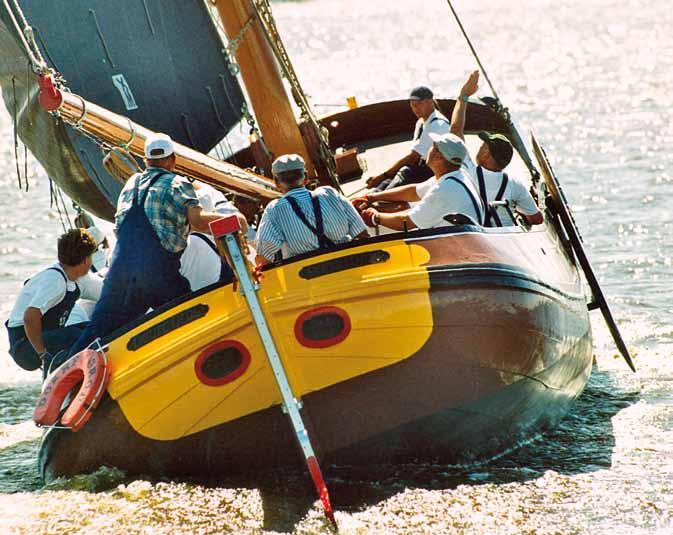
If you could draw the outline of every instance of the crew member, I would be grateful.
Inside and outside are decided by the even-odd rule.
[[[190,232],[187,245],[180,260],[180,272],[189,282],[192,292],[218,282],[227,284],[233,281],[233,271],[226,261],[220,256],[214,239],[210,234],[199,232]],[[243,230],[248,226],[245,218],[237,209],[221,192],[206,184],[194,183],[198,199],[204,210],[218,213],[222,216],[236,215]]]
[[[476,186],[479,188],[481,198],[487,209],[484,225],[493,227],[512,226],[517,224],[513,210],[517,212],[531,225],[543,223],[543,217],[527,187],[521,182],[503,171],[512,159],[513,149],[507,138],[500,134],[490,134],[483,132],[478,135],[483,142],[476,156],[476,165],[468,155],[466,159],[466,168]],[[475,70],[468,78],[462,88],[453,111],[451,123],[451,132],[464,140],[464,129],[468,98],[478,90],[479,72]],[[493,206],[490,203],[495,201],[505,201],[505,206],[497,204]]]
[[[469,178],[460,170],[468,150],[461,139],[451,134],[438,135],[430,134],[433,144],[428,152],[427,163],[434,173],[434,177],[420,184],[402,186],[385,191],[372,193],[352,201],[360,209],[364,220],[370,226],[382,225],[393,230],[401,230],[419,228],[423,229],[444,226],[455,222],[481,225],[484,217],[484,207],[477,191]],[[414,203],[410,208],[392,213],[383,213],[369,205],[378,201],[386,201]]]
[[[75,228],[60,236],[57,243],[58,263],[36,274],[25,283],[17,299],[6,324],[9,336],[10,354],[19,366],[30,371],[35,370],[42,366],[45,373],[48,368],[54,355],[60,351],[69,348],[82,332],[84,325],[80,324],[66,326],[66,322],[75,303],[80,296],[96,301],[101,294],[102,280],[86,277],[92,265],[91,255],[96,251],[97,244],[89,232],[84,229]]]
[[[103,338],[118,328],[145,313],[149,307],[154,309],[190,291],[189,283],[179,272],[181,254],[186,246],[189,229],[209,233],[209,223],[222,217],[218,214],[203,211],[192,185],[186,178],[174,173],[176,159],[174,145],[170,137],[162,133],[147,137],[145,145],[146,170],[130,177],[120,195],[115,217],[117,242],[103,288],[101,297],[94,310],[89,325],[69,351],[71,355],[85,348],[96,338]]]
[[[433,92],[427,87],[421,86],[412,90],[409,97],[409,103],[414,115],[418,118],[413,135],[413,144],[410,152],[391,167],[381,174],[370,178],[367,182],[368,187],[381,191],[403,185],[419,183],[432,177],[433,173],[424,160],[432,144],[429,134],[444,134],[449,132],[450,125],[448,120],[436,107]]]
[[[329,248],[333,245],[367,237],[368,233],[362,219],[346,198],[331,187],[320,187],[311,192],[305,186],[306,175],[304,161],[299,155],[291,154],[279,157],[272,163],[272,173],[277,187],[285,195],[270,202],[263,213],[257,232],[257,264],[264,264],[275,260],[277,253],[281,253],[284,259],[318,249]]]

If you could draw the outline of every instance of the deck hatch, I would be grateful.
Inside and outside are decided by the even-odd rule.
[[[386,261],[390,258],[390,254],[386,251],[382,250],[374,250],[348,255],[303,267],[299,272],[299,276],[305,279],[311,279],[326,275],[369,265],[378,264]]]
[[[179,328],[205,316],[209,312],[209,307],[204,304],[198,304],[182,311],[154,325],[132,337],[127,344],[128,351],[134,351],[167,334]]]

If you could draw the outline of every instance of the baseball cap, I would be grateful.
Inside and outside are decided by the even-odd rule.
[[[86,229],[89,232],[99,246],[105,239],[105,233],[99,228],[95,226],[91,226]]]
[[[173,141],[167,134],[154,134],[149,136],[148,136],[145,142],[145,157],[148,159],[158,159],[167,157],[171,155],[175,152]]]
[[[409,100],[423,100],[432,99],[434,96],[432,91],[428,87],[422,86],[418,86],[412,90],[409,96]]]
[[[463,141],[457,136],[453,134],[443,134],[429,133],[429,136],[444,158],[450,163],[460,166],[467,155],[467,149]]]
[[[510,163],[513,155],[513,149],[511,144],[505,136],[501,134],[490,134],[486,132],[481,132],[477,136],[488,145],[492,157],[498,164],[504,167]]]
[[[305,163],[301,156],[297,154],[287,154],[279,157],[272,163],[272,174],[275,175],[290,171],[305,170]]]

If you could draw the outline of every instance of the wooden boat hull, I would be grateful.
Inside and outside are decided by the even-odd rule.
[[[524,232],[515,229],[492,231],[456,228],[375,239],[369,244],[343,247],[330,255],[332,264],[373,249],[393,252],[396,245],[426,252],[422,268],[426,281],[416,292],[427,297],[431,313],[430,328],[425,335],[414,291],[399,301],[389,301],[383,289],[380,299],[396,308],[392,317],[396,330],[423,342],[408,355],[375,365],[363,372],[360,368],[326,386],[302,392],[303,416],[323,461],[338,464],[362,464],[434,460],[454,464],[482,461],[504,452],[558,422],[587,383],[591,365],[591,335],[588,314],[577,271],[564,246],[548,231]],[[120,379],[115,387],[114,376],[142,374],[140,354],[129,369],[121,368],[127,355],[118,356],[119,367],[115,369],[115,342],[109,344],[114,375],[110,392],[85,428],[77,433],[55,429],[46,434],[40,452],[40,467],[45,478],[91,471],[102,465],[118,466],[130,473],[173,476],[209,477],[302,463],[290,427],[277,401],[256,410],[173,438],[170,430],[140,422],[127,401],[142,398],[143,410],[154,410],[152,396],[123,393],[159,385],[163,375],[176,375],[180,364],[172,365],[132,387]],[[376,306],[377,294],[366,293],[347,299],[366,304],[371,312],[369,317],[351,314],[351,335],[337,346],[355,341],[348,353],[375,353],[378,346],[386,345],[387,330],[376,328],[378,317],[391,312]],[[384,261],[380,266],[348,267],[345,272],[357,279],[363,270],[378,270],[390,280],[418,276]],[[176,426],[181,418],[203,419],[199,412],[204,394],[188,404],[172,401],[155,413],[164,415],[177,405]],[[325,255],[305,257],[274,269],[287,272],[320,266]],[[314,301],[320,301],[319,285],[308,290]],[[348,364],[334,365],[334,373],[348,369]],[[318,280],[337,276],[323,271]],[[140,326],[121,336],[136,336]],[[373,325],[369,340],[364,336]],[[405,345],[402,339],[392,347]]]

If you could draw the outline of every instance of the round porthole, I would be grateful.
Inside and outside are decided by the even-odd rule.
[[[218,386],[226,384],[235,380],[245,373],[250,363],[250,354],[243,344],[237,341],[231,340],[226,340],[211,345],[204,349],[195,362],[195,371],[198,378],[202,383],[211,386]]]
[[[337,307],[321,307],[306,312],[299,316],[295,324],[295,335],[298,341],[305,347],[318,348],[323,348],[335,345],[341,342],[349,335],[351,328],[351,324],[350,319],[346,311]]]

